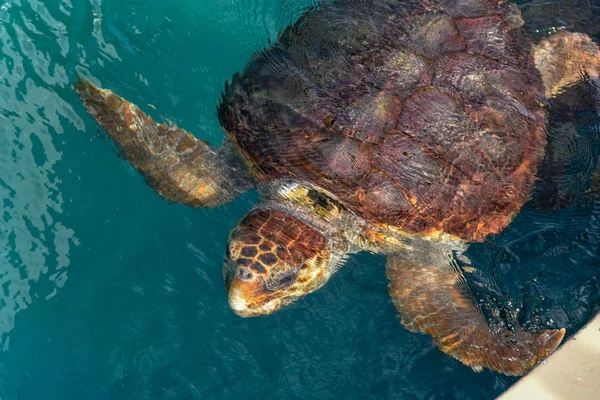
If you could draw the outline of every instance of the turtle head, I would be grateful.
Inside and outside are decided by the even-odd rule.
[[[243,218],[230,235],[223,270],[231,308],[237,314],[245,317],[269,314],[324,285],[332,274],[330,270],[331,252],[326,236],[314,228],[292,215],[285,212],[260,208],[256,208]]]

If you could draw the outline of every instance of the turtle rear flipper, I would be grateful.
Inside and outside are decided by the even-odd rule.
[[[439,244],[429,243],[420,249],[416,248],[409,253],[396,254],[388,256],[387,275],[391,282],[390,291],[395,305],[400,314],[403,325],[411,331],[429,334],[440,349],[477,371],[487,368],[509,375],[522,375],[546,358],[558,347],[565,333],[565,329],[555,330],[547,330],[537,334],[521,330],[496,332],[492,330],[481,311],[475,303],[460,271],[451,263],[448,252]]]
[[[145,177],[150,185],[165,199],[174,202],[181,203],[194,207],[216,207],[228,202],[250,188],[251,184],[244,167],[238,158],[233,147],[226,138],[222,147],[218,150],[184,130],[175,126],[156,123],[135,105],[125,100],[108,90],[100,89],[87,80],[80,77],[75,88],[88,112],[107,133],[119,148],[121,156]]]

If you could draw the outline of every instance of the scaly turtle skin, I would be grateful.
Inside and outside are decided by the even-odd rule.
[[[570,90],[585,82],[597,80],[600,69],[600,49],[584,34],[559,33],[533,47],[522,28],[523,22],[515,5],[495,0],[372,1],[344,0],[310,10],[282,33],[276,43],[252,57],[247,67],[227,85],[217,113],[227,136],[218,150],[180,128],[155,123],[137,107],[82,78],[75,86],[89,112],[108,133],[128,160],[164,198],[196,207],[218,207],[254,186],[263,198],[230,234],[223,271],[232,309],[241,316],[266,315],[325,284],[349,254],[365,250],[387,255],[391,295],[406,328],[431,335],[441,350],[477,370],[485,367],[511,375],[521,375],[545,358],[561,343],[565,329],[537,332],[493,330],[473,300],[459,268],[453,263],[451,253],[465,251],[469,242],[480,241],[506,227],[529,197],[546,142],[548,103],[568,109],[579,105],[573,94],[588,96],[600,108],[596,92]]]

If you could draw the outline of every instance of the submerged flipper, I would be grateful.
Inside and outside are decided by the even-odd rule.
[[[87,111],[108,134],[120,150],[120,155],[145,177],[150,185],[165,199],[195,207],[216,207],[228,202],[250,188],[251,184],[246,171],[227,137],[222,148],[217,150],[206,142],[197,139],[191,134],[180,128],[169,125],[156,123],[136,106],[107,90],[98,88],[88,81],[80,77],[75,87]]]
[[[522,375],[546,358],[555,350],[562,340],[566,330],[547,330],[537,334],[521,330],[496,332],[492,330],[478,306],[474,302],[467,285],[459,269],[452,264],[448,253],[441,244],[430,242],[408,253],[396,254],[388,256],[387,275],[391,282],[390,291],[394,303],[401,316],[401,323],[411,331],[425,333],[432,336],[435,344],[443,351],[477,371],[485,367],[509,375]]]

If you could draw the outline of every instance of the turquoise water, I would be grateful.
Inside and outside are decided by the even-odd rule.
[[[0,198],[2,205],[0,236],[0,393],[2,399],[136,399],[316,398],[474,399],[493,398],[517,380],[486,371],[478,374],[436,350],[428,337],[411,333],[400,326],[387,291],[383,258],[366,254],[355,256],[326,287],[285,310],[266,318],[240,319],[229,310],[220,272],[227,234],[257,198],[252,192],[217,210],[193,210],[161,200],[119,156],[81,106],[72,87],[77,72],[94,76],[105,86],[136,103],[158,119],[168,119],[216,145],[223,137],[214,112],[225,80],[243,67],[250,54],[266,45],[311,2],[287,0],[194,1],[190,0],[10,0],[0,3]],[[489,317],[511,324],[520,321],[529,329],[565,326],[572,335],[600,308],[600,206],[585,190],[598,156],[598,124],[590,121],[555,143],[561,174],[548,181],[565,192],[574,193],[575,201],[553,213],[539,211],[539,202],[532,201],[504,233],[472,248],[467,254],[478,271],[467,276]],[[532,29],[543,30],[566,21],[561,15],[532,23]],[[544,170],[556,172],[552,162]]]

